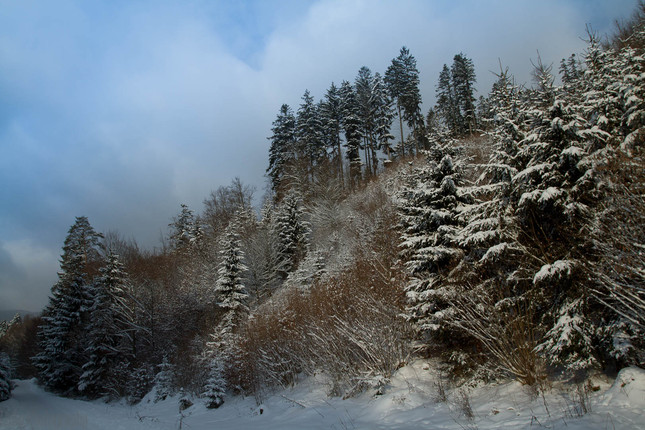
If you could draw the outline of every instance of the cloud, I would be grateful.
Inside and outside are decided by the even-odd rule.
[[[29,240],[10,242],[0,242],[0,303],[5,304],[6,308],[33,311],[39,311],[46,303],[46,296],[43,286],[47,285],[47,291],[57,279],[57,256],[49,249],[36,244]]]

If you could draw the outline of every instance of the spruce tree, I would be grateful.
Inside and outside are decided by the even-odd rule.
[[[226,391],[226,381],[222,364],[221,357],[213,357],[208,364],[208,378],[203,390],[202,396],[206,401],[206,407],[211,409],[220,407],[224,402]]]
[[[323,133],[323,137],[326,141],[336,167],[341,184],[344,186],[344,180],[343,161],[341,145],[341,138],[342,124],[343,120],[341,95],[338,86],[337,88],[333,82],[327,91],[324,99],[321,103],[319,111],[321,116]]]
[[[280,245],[279,254],[283,263],[284,277],[290,272],[294,271],[298,265],[304,258],[307,250],[309,233],[310,229],[303,210],[300,199],[294,192],[285,197],[280,207],[277,215],[275,228],[278,236]]]
[[[388,160],[392,160],[392,154],[393,150],[390,143],[394,138],[390,131],[394,116],[393,103],[386,89],[384,82],[379,73],[376,73],[374,77],[373,97],[374,111],[375,135],[378,150],[383,151],[386,155]]]
[[[308,172],[312,182],[313,182],[315,174],[314,168],[320,164],[326,159],[327,154],[322,135],[323,130],[323,126],[318,106],[314,102],[314,98],[307,89],[302,97],[302,102],[298,110],[296,117],[296,132],[297,146],[305,153],[308,163]]]
[[[375,123],[374,112],[375,110],[373,92],[374,84],[374,77],[371,71],[368,67],[364,66],[360,68],[354,84],[358,111],[362,134],[366,170],[366,174],[370,175],[374,172],[375,152]]]
[[[341,108],[343,119],[343,128],[345,136],[346,146],[346,156],[348,160],[350,169],[349,172],[349,180],[351,188],[355,186],[361,181],[361,170],[362,163],[360,157],[360,151],[362,136],[359,114],[359,107],[355,92],[351,84],[347,81],[343,81],[340,88],[341,102]]]
[[[13,387],[13,383],[11,379],[11,371],[10,360],[9,356],[5,353],[0,353],[0,402],[6,400],[10,398]]]
[[[420,107],[421,103],[421,97],[419,87],[419,73],[416,67],[416,59],[410,54],[408,49],[405,46],[401,48],[399,56],[393,59],[385,74],[385,82],[392,98],[396,99],[401,141],[402,155],[405,155],[404,147],[403,126],[403,119],[407,124],[412,130],[416,130],[422,123]]]
[[[103,236],[93,230],[86,217],[77,217],[65,240],[58,281],[52,288],[52,294],[43,314],[43,323],[40,328],[39,333],[41,351],[33,360],[40,373],[40,379],[47,389],[70,395],[75,392],[81,372],[81,367],[87,360],[86,350],[87,344],[88,312],[91,306],[90,280],[99,264],[100,256],[100,241]]]
[[[457,102],[457,96],[453,86],[450,70],[447,65],[444,64],[441,72],[440,72],[438,84],[436,90],[436,97],[437,101],[436,106],[436,110],[443,122],[453,135],[458,134],[459,126],[462,122]]]
[[[188,253],[200,247],[202,243],[203,235],[203,230],[199,222],[196,218],[192,210],[185,204],[181,204],[181,211],[179,215],[173,219],[173,222],[168,226],[171,228],[170,241],[173,248],[176,252],[183,253]]]
[[[113,377],[113,373],[117,364],[126,359],[131,352],[129,348],[133,340],[134,333],[137,329],[133,320],[133,311],[130,307],[128,279],[123,266],[116,254],[110,252],[107,257],[105,266],[100,269],[100,276],[92,286],[93,303],[89,311],[91,318],[87,327],[88,345],[85,351],[88,357],[82,368],[83,372],[80,377],[78,385],[78,391],[89,397],[97,397],[112,394],[116,382]]]
[[[208,407],[219,407],[224,401],[223,396],[227,385],[226,376],[229,370],[236,366],[235,360],[238,354],[237,348],[238,332],[244,318],[249,313],[248,300],[248,295],[243,279],[246,268],[243,262],[244,255],[241,249],[237,229],[237,224],[233,223],[227,230],[222,242],[221,260],[216,291],[218,298],[218,305],[221,311],[221,318],[211,334],[211,341],[207,342],[206,359],[208,360],[209,374],[202,396],[206,398]]]
[[[167,355],[164,355],[161,363],[157,366],[159,370],[154,379],[155,389],[155,402],[165,400],[168,396],[173,394],[175,370],[174,366],[168,361]]]
[[[445,285],[448,274],[458,263],[463,254],[458,242],[458,233],[462,223],[459,218],[459,206],[468,202],[468,198],[458,189],[462,184],[459,168],[445,148],[438,148],[437,155],[441,157],[438,163],[431,159],[426,167],[418,169],[410,176],[402,194],[402,201],[399,208],[402,216],[403,237],[402,254],[411,280],[406,287],[408,302],[406,309],[406,316],[416,327],[423,339],[450,342],[450,330],[445,321],[450,315],[451,302],[455,297],[457,291]]]
[[[271,142],[269,153],[269,165],[267,169],[267,173],[271,181],[272,188],[279,200],[287,184],[285,183],[289,168],[293,167],[297,158],[296,147],[296,119],[291,109],[287,104],[283,104],[277,117],[273,123],[272,132],[272,136],[268,138]]]
[[[474,92],[475,90],[474,85],[476,80],[473,62],[461,53],[454,56],[451,73],[452,86],[456,100],[456,105],[460,113],[458,117],[461,121],[458,125],[458,130],[461,135],[466,132],[473,133],[477,126],[477,122]]]

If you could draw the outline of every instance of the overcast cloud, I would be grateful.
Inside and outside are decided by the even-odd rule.
[[[635,0],[431,1],[326,0],[316,1],[64,1],[0,0],[0,309],[16,308],[37,311],[43,307],[56,276],[62,243],[75,216],[85,215],[98,231],[115,230],[149,248],[155,246],[182,202],[199,212],[208,193],[237,176],[263,193],[270,128],[282,102],[297,108],[305,88],[319,99],[332,81],[353,80],[362,65],[382,74],[404,44],[417,59],[425,111],[434,103],[434,88],[442,65],[461,51],[474,61],[480,94],[488,94],[500,61],[514,73],[518,82],[529,82],[531,66],[539,51],[544,63],[554,63],[584,49],[585,26],[590,23],[600,34],[610,30],[613,19],[626,17],[635,5]]]

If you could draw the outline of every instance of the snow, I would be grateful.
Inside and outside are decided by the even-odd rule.
[[[534,275],[533,282],[535,284],[540,283],[547,282],[559,279],[570,275],[574,265],[573,261],[565,260],[558,260],[551,264],[547,264],[543,265],[539,271]]]
[[[535,426],[556,429],[642,429],[645,423],[642,413],[645,407],[645,371],[638,368],[624,368],[613,382],[602,378],[593,380],[583,399],[577,396],[582,386],[556,385],[542,397],[516,382],[490,384],[474,388],[452,386],[446,381],[442,382],[433,362],[419,360],[399,370],[383,388],[383,394],[377,395],[375,390],[370,390],[357,397],[344,400],[327,396],[328,382],[323,376],[305,379],[292,388],[266,395],[260,405],[251,397],[231,397],[218,409],[207,409],[198,398],[193,406],[179,413],[178,395],[154,404],[148,395],[139,405],[129,406],[123,403],[109,403],[61,398],[43,391],[34,380],[16,381],[18,385],[12,398],[0,404],[0,430],[34,429],[65,430],[95,429],[99,430],[164,429],[290,429],[461,429],[465,428],[494,429],[500,428],[529,429]],[[474,418],[465,416],[469,404]],[[584,414],[579,413],[582,403],[588,411]],[[441,399],[440,385],[445,391],[445,400]]]

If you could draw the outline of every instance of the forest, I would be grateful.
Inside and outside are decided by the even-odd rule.
[[[475,64],[461,52],[437,74],[435,106],[423,113],[415,56],[404,46],[382,74],[362,66],[353,82],[333,83],[318,102],[306,89],[297,110],[282,104],[269,134],[267,178],[271,188],[257,209],[255,189],[236,178],[209,194],[198,212],[182,204],[159,249],[146,250],[115,232],[98,233],[85,216],[76,217],[63,244],[58,277],[42,315],[5,320],[0,326],[0,401],[11,397],[12,380],[36,377],[45,390],[71,398],[139,401],[152,390],[157,401],[178,393],[215,409],[236,393],[261,399],[275,389],[296,385],[304,376],[322,373],[329,377],[329,395],[348,398],[370,389],[381,390],[395,371],[417,357],[436,358],[442,373],[457,384],[511,378],[542,391],[555,379],[582,381],[597,372],[613,375],[626,366],[645,365],[645,43],[645,6],[641,2],[631,19],[618,26],[613,34],[603,38],[589,30],[586,51],[563,59],[556,69],[536,59],[532,85],[518,85],[502,63],[490,93],[475,98]]]

